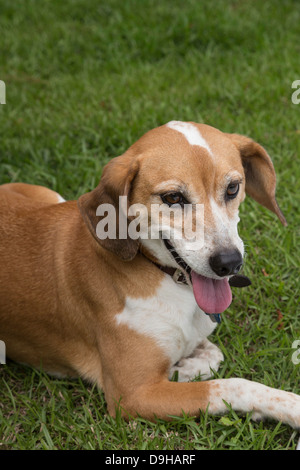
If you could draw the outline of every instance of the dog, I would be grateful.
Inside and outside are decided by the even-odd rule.
[[[197,416],[203,411],[218,415],[227,412],[227,404],[240,413],[252,412],[253,419],[268,418],[281,421],[295,428],[300,428],[300,396],[241,378],[213,379],[211,369],[217,370],[223,358],[221,351],[208,340],[223,312],[232,303],[230,281],[237,281],[244,256],[244,245],[237,231],[239,206],[247,194],[260,204],[274,213],[285,226],[286,221],[275,199],[276,178],[272,161],[264,148],[246,136],[224,133],[210,126],[191,122],[172,121],[146,133],[122,155],[113,159],[105,166],[98,186],[75,201],[65,201],[58,193],[43,187],[19,183],[3,184],[0,189],[0,257],[2,265],[0,276],[0,339],[5,342],[8,357],[15,361],[37,367],[57,376],[78,377],[97,385],[104,391],[108,412],[114,417],[118,407],[126,419],[138,416],[151,420],[186,414]],[[176,214],[183,212],[186,205],[202,205],[204,209],[204,241],[200,247],[188,238],[174,236],[175,218],[170,218],[169,239],[164,225],[156,238],[121,236],[120,217],[120,197],[126,197],[127,205],[141,204],[149,210],[147,220],[151,229],[150,205],[157,204]],[[99,207],[113,207],[117,218],[114,237],[98,237],[99,224],[105,220],[104,214],[99,215]],[[127,229],[134,219],[125,213]],[[202,381],[192,381],[200,373]],[[170,380],[175,374],[179,380]]]

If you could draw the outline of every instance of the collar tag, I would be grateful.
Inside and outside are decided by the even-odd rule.
[[[209,315],[210,320],[214,323],[216,323],[220,324],[221,322],[221,314],[209,314],[205,312],[208,317]]]
[[[186,278],[183,272],[178,268],[174,273],[172,277],[175,283],[180,284],[187,284],[186,279]]]
[[[221,322],[221,315],[219,314],[209,314],[210,318],[212,322],[220,324]]]
[[[236,287],[245,287],[251,285],[251,281],[250,280],[247,276],[239,274],[232,276],[229,280],[230,287],[231,286]]]
[[[179,267],[178,270],[177,268],[172,276],[173,281],[178,284],[189,285],[187,286],[192,286],[192,285],[189,272],[182,271]]]

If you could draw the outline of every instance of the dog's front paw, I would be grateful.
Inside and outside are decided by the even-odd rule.
[[[222,353],[219,348],[206,339],[195,349],[195,350],[191,356],[182,359],[170,369],[170,378],[175,374],[173,373],[178,372],[178,381],[181,382],[189,381],[200,375],[202,380],[206,380],[212,376],[212,370],[218,370],[220,364],[224,358]]]

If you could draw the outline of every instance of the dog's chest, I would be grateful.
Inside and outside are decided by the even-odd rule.
[[[175,364],[180,358],[190,355],[198,344],[213,330],[213,326],[208,333],[205,319],[206,315],[197,307],[192,290],[188,286],[176,284],[167,274],[160,287],[157,291],[155,296],[146,298],[127,298],[124,310],[120,314],[116,315],[116,320],[119,325],[125,324],[130,328],[155,340],[165,353],[170,359],[171,364]]]

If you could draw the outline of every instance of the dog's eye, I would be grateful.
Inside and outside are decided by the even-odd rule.
[[[239,187],[240,187],[239,183],[230,183],[227,188],[226,195],[227,199],[234,199],[237,195],[239,191]]]
[[[184,197],[181,193],[175,192],[173,193],[169,193],[162,195],[161,196],[162,201],[169,206],[175,205],[176,204],[183,205],[187,203],[186,199]]]

